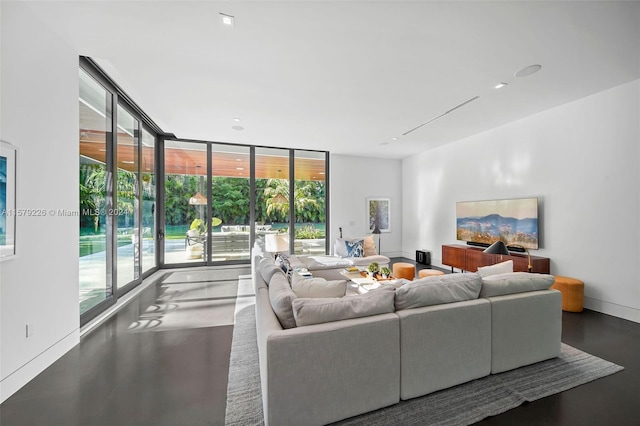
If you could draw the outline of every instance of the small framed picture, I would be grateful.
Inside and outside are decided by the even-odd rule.
[[[376,224],[381,232],[390,232],[391,228],[390,198],[367,198],[367,221],[370,232],[373,232],[376,226]]]

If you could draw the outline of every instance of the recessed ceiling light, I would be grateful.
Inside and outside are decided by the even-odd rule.
[[[242,167],[237,167],[236,170],[237,170],[241,171],[245,169]]]
[[[232,129],[235,130],[241,131],[244,130],[244,127],[240,126],[232,126]]]
[[[232,119],[236,122],[242,121],[241,120],[241,119],[237,117],[235,117]]]
[[[127,164],[135,164],[135,162],[133,161],[122,161],[122,163]]]
[[[236,161],[243,161],[239,158],[236,158]]]
[[[543,66],[539,65],[535,64],[536,65],[531,65],[524,68],[516,72],[515,76],[518,77],[526,77],[535,73],[539,71],[542,67]]]
[[[233,16],[222,13],[218,14],[220,15],[221,22],[226,26],[234,27],[234,18]]]
[[[325,172],[319,172],[320,175],[325,175]]]
[[[501,82],[493,87],[496,89],[499,89],[504,87],[508,85],[508,83],[502,82]]]

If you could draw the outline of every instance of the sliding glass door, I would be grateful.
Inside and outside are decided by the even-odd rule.
[[[155,148],[156,135],[144,127],[141,117],[130,104],[120,98],[118,90],[91,64],[82,59],[79,74],[79,216],[80,238],[79,269],[80,305],[81,325],[92,319],[126,292],[141,283],[142,278],[157,269],[155,242],[156,222]]]
[[[105,301],[113,295],[110,270],[110,247],[108,243],[106,210],[107,206],[107,185],[108,179],[107,166],[108,134],[111,128],[112,95],[87,73],[82,68],[79,72],[79,143],[80,147],[79,170],[80,216],[79,225],[80,229],[79,276],[79,293],[80,314],[83,314]]]

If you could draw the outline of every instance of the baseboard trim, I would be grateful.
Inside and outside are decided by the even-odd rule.
[[[603,301],[596,299],[585,297],[584,300],[584,307],[587,309],[610,315],[638,323],[640,323],[640,309],[624,306],[617,304]]]
[[[0,381],[0,402],[3,402],[52,364],[79,343],[80,338],[79,333],[79,329],[75,329],[67,335],[57,342]]]

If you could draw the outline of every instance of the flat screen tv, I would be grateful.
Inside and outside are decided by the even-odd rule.
[[[456,227],[457,239],[474,245],[487,246],[500,239],[507,245],[520,245],[529,249],[538,249],[539,244],[538,221],[538,198],[523,198],[519,199],[456,202]]]

